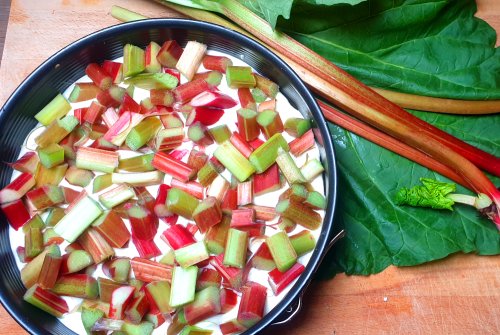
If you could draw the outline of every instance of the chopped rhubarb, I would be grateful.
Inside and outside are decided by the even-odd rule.
[[[49,291],[44,289],[38,285],[34,285],[26,291],[23,297],[24,300],[33,305],[43,310],[48,313],[57,317],[61,317],[65,314],[69,312],[68,306],[65,300],[57,295]]]
[[[297,263],[285,272],[280,272],[277,268],[269,272],[269,283],[275,295],[279,294],[289,285],[296,279],[301,275],[305,268],[301,263]]]
[[[219,92],[205,91],[192,98],[189,104],[194,107],[204,107],[224,109],[228,109],[233,107],[237,105],[237,102],[229,96],[225,94]]]
[[[108,316],[113,319],[123,319],[125,315],[125,311],[129,303],[132,301],[135,290],[135,288],[131,286],[123,286],[114,290],[112,294]]]
[[[131,258],[131,267],[136,279],[138,279],[144,282],[163,281],[170,281],[172,277],[172,267],[161,263],[137,257]]]
[[[73,103],[78,102],[87,101],[96,98],[99,93],[100,93],[102,89],[93,83],[89,83],[85,82],[83,83],[76,83],[72,91],[69,96],[68,100]]]
[[[128,305],[125,311],[125,315],[127,319],[131,321],[132,323],[136,324],[140,323],[146,313],[149,311],[150,305],[145,293],[143,292],[138,292],[137,294]]]
[[[203,268],[200,273],[197,279],[196,290],[197,291],[199,291],[207,287],[214,287],[219,288],[221,284],[222,280],[222,278],[220,274],[216,270],[209,268]]]
[[[92,257],[87,251],[83,250],[71,250],[73,251],[66,250],[68,253],[62,256],[62,260],[60,270],[60,274],[64,275],[78,272],[95,263]]]
[[[96,299],[99,293],[98,284],[96,279],[86,274],[72,274],[59,277],[54,285],[51,289],[52,292],[59,295],[76,297],[80,298],[91,299]]]
[[[190,125],[198,122],[206,126],[212,125],[218,122],[224,114],[224,110],[217,108],[201,107],[197,107],[190,111],[186,120],[186,125]]]
[[[204,241],[201,241],[194,243],[175,250],[174,252],[175,258],[177,262],[181,267],[186,268],[204,261],[209,258],[209,254]]]
[[[230,136],[230,141],[237,150],[244,155],[244,157],[248,159],[253,150],[253,148],[249,145],[247,141],[243,139],[239,133],[233,133],[231,137]]]
[[[104,263],[102,268],[104,274],[116,282],[125,283],[128,281],[131,267],[130,264],[130,259],[125,257],[118,257],[110,260]]]
[[[290,152],[295,156],[297,157],[301,155],[308,150],[314,147],[314,134],[312,130],[309,130],[306,132],[301,136],[295,139],[289,143],[290,148]]]
[[[153,239],[149,240],[141,240],[133,237],[132,240],[141,258],[147,259],[159,256],[161,255],[161,251],[156,244]]]
[[[291,268],[295,264],[297,260],[297,255],[292,245],[288,236],[285,232],[279,232],[275,234],[266,238],[266,242],[268,246],[270,252],[276,264],[278,270],[284,272]]]
[[[112,152],[104,150],[86,147],[79,147],[77,151],[76,163],[76,167],[93,171],[98,171],[106,173],[112,173],[118,166],[119,160],[118,162],[119,156],[117,152]]]
[[[255,139],[259,136],[260,132],[259,125],[257,122],[257,117],[261,114],[257,114],[256,110],[242,108],[237,111],[237,122],[239,134],[247,141],[250,141]]]
[[[162,152],[157,152],[154,157],[152,161],[152,165],[157,169],[175,178],[186,182],[190,180],[195,176],[196,172],[195,170],[185,163],[178,159],[176,159],[170,155]]]
[[[110,74],[105,71],[99,64],[94,63],[90,63],[86,68],[85,72],[94,83],[94,84],[102,90],[106,90],[107,89],[112,85],[113,81],[113,79]]]
[[[40,273],[38,277],[37,282],[39,286],[45,289],[51,289],[55,284],[57,280],[62,262],[62,257],[55,255],[47,254],[44,258]]]
[[[128,209],[128,215],[130,223],[132,230],[132,235],[136,238],[142,240],[149,240],[153,239],[156,234],[158,226],[158,218],[144,206],[134,205]]]
[[[101,234],[101,235],[112,247],[117,248],[122,248],[129,240],[131,235],[126,226],[122,218],[118,215],[112,210],[105,212],[100,216],[92,223],[92,227]]]
[[[228,66],[226,69],[226,75],[227,85],[231,88],[248,88],[255,87],[256,83],[256,79],[252,73],[252,68],[248,66]]]
[[[230,129],[229,129],[227,125],[223,124],[223,125],[216,126],[209,129],[208,128],[208,132],[211,138],[218,144],[220,144],[227,140],[229,140],[232,135],[232,133]]]
[[[13,229],[17,230],[21,227],[30,219],[30,215],[23,202],[20,198],[16,200],[8,203],[1,204],[1,208],[7,220]]]
[[[248,275],[249,267],[242,269],[234,267],[226,266],[223,263],[224,258],[224,254],[219,254],[221,255],[216,256],[211,259],[210,263],[221,275],[229,284],[232,288],[239,291],[242,287],[246,281]]]
[[[242,295],[238,312],[237,320],[246,327],[250,327],[252,326],[262,319],[264,311],[265,304],[267,296],[267,292],[266,287],[254,282],[248,281],[242,289]]]
[[[233,309],[237,304],[238,302],[238,297],[236,293],[232,290],[227,288],[221,288],[220,293],[221,313],[226,313]]]
[[[195,294],[194,301],[190,303],[184,307],[184,311],[186,320],[189,325],[193,325],[210,317],[219,314],[221,310],[220,292],[218,287],[209,286],[201,290]]]
[[[198,268],[195,266],[191,266],[186,268],[178,267],[173,267],[172,282],[171,291],[169,303],[171,307],[180,307],[194,301],[195,297],[196,277],[197,279]]]
[[[169,245],[173,250],[176,250],[191,244],[196,243],[194,236],[183,226],[179,225],[173,225],[168,228],[162,233],[162,237]]]
[[[233,64],[232,60],[230,58],[223,56],[219,56],[205,55],[203,58],[202,63],[204,67],[208,70],[213,70],[225,73],[228,66],[232,66]]]
[[[74,242],[94,220],[102,214],[102,211],[99,205],[90,197],[86,196],[79,201],[56,225],[54,228],[55,232],[69,242]]]
[[[168,313],[172,313],[175,309],[171,307],[169,303],[170,297],[171,288],[169,282],[165,281],[154,281],[149,283],[144,287],[144,291],[149,302],[152,312]]]
[[[238,96],[240,103],[241,107],[245,109],[257,110],[256,103],[252,94],[249,88],[239,88],[238,91]]]
[[[38,156],[35,152],[31,151],[30,151],[28,152],[27,152],[21,157],[19,159],[12,163],[8,163],[13,169],[22,172],[32,174],[34,174],[37,168],[39,161]]]
[[[259,104],[258,108],[258,112],[261,112],[265,110],[276,110],[276,99],[272,99],[263,102]]]
[[[35,119],[36,119],[42,124],[46,126],[66,115],[72,108],[70,104],[62,94],[57,94],[55,98],[48,103],[44,108],[35,115]]]
[[[177,188],[172,188],[168,191],[167,200],[167,207],[169,211],[176,214],[188,219],[192,218],[193,213],[198,205],[199,201],[191,195]]]
[[[31,174],[26,172],[21,174],[9,184],[0,191],[0,204],[4,204],[10,202],[20,199],[32,188],[35,186],[35,180]]]
[[[116,84],[120,83],[122,81],[123,77],[122,66],[124,65],[121,63],[107,60],[102,63],[102,68],[110,75],[113,80],[113,83]]]
[[[157,59],[162,66],[170,68],[174,68],[177,63],[183,52],[183,49],[179,46],[177,42],[173,40],[165,42],[160,49],[157,55]]]
[[[182,53],[175,66],[178,71],[188,79],[188,81],[192,80],[200,65],[207,49],[207,46],[201,43],[194,41],[189,41],[186,45]]]
[[[192,215],[195,222],[200,230],[200,232],[204,233],[211,227],[217,224],[221,221],[222,217],[222,212],[220,206],[220,202],[214,197],[207,197],[198,204]]]

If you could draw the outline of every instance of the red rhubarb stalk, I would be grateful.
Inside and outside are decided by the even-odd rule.
[[[162,234],[162,239],[166,241],[174,251],[190,244],[196,243],[196,241],[192,234],[183,226],[179,225],[173,225],[165,230]]]
[[[21,199],[20,199],[7,203],[1,204],[1,208],[7,219],[7,220],[13,229],[17,230],[21,227],[30,219],[30,215],[23,202]]]
[[[205,91],[192,98],[189,104],[194,107],[208,107],[213,108],[228,109],[233,107],[237,105],[237,102],[229,96],[225,94],[219,92]]]
[[[0,205],[5,203],[14,201],[19,199],[23,197],[31,188],[35,186],[35,180],[32,175],[33,174],[27,173],[21,173],[16,179],[6,186],[0,191]]]
[[[285,272],[280,272],[277,268],[269,272],[269,283],[275,295],[278,295],[296,279],[300,276],[305,269],[304,265],[299,263],[295,263],[290,269]]]
[[[187,182],[192,179],[196,175],[196,171],[188,165],[180,160],[175,158],[170,155],[163,152],[157,152],[154,156],[152,163],[153,167],[181,181]]]

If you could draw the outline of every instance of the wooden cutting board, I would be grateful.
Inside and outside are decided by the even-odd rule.
[[[280,333],[287,334],[455,334],[500,334],[500,257],[480,257],[472,255],[455,255],[446,259],[421,266],[406,268],[390,267],[380,274],[367,277],[339,275],[332,280],[317,282],[307,291],[303,311],[296,320]],[[87,34],[117,23],[108,13],[114,3],[151,17],[178,17],[178,15],[151,1],[101,0],[12,0],[4,51],[0,69],[0,106],[4,103],[10,94],[25,77],[48,57],[66,45]],[[500,31],[500,1],[496,0],[478,0],[479,15]],[[24,330],[0,307],[1,334],[26,334]]]

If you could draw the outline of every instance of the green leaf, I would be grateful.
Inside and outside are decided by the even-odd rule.
[[[275,28],[279,16],[281,16],[285,19],[289,19],[291,10],[294,3],[294,0],[240,0],[240,2],[270,23],[273,29]],[[314,5],[324,5],[329,6],[339,4],[349,4],[354,5],[366,0],[300,0],[295,2]]]
[[[330,123],[330,130],[334,140],[339,170],[339,197],[335,224],[346,229],[346,235],[323,262],[320,277],[329,277],[338,272],[367,275],[380,272],[390,265],[409,266],[443,258],[452,253],[459,252],[475,252],[481,255],[500,254],[500,235],[492,221],[478,217],[477,211],[469,206],[455,205],[453,212],[428,209],[397,206],[392,199],[401,186],[418,184],[421,177],[450,182],[449,180],[423,167],[344,130]],[[420,117],[433,123],[456,136],[467,133],[479,148],[487,148],[494,155],[500,155],[500,133],[497,128],[500,123],[500,116],[477,117],[441,115],[429,113],[414,112]],[[473,193],[457,185],[457,193],[471,194]],[[492,178],[496,185],[500,184],[500,178]]]
[[[404,92],[433,96],[463,99],[500,99],[500,48],[495,49],[496,35],[494,30],[483,21],[474,17],[476,6],[474,0],[409,0],[405,1],[381,0],[369,0],[353,7],[348,5],[326,6],[314,6],[303,2],[293,7],[290,21],[280,20],[278,27],[296,39],[344,69],[368,85]]]

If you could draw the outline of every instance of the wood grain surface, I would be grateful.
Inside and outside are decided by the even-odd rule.
[[[307,291],[302,312],[297,319],[282,330],[279,334],[316,334],[320,335],[353,334],[500,334],[500,258],[458,254],[426,265],[408,268],[390,267],[382,273],[367,277],[339,275],[332,280],[313,283],[312,287]],[[108,13],[111,5],[117,4],[151,17],[178,17],[178,15],[151,1],[141,0],[132,1],[120,0],[13,0],[11,7],[0,70],[0,106],[22,80],[48,57],[66,45],[87,34],[117,23]],[[488,21],[496,30],[500,32],[500,0],[482,0],[478,2],[478,15]],[[0,334],[26,334],[24,330],[0,306]]]

